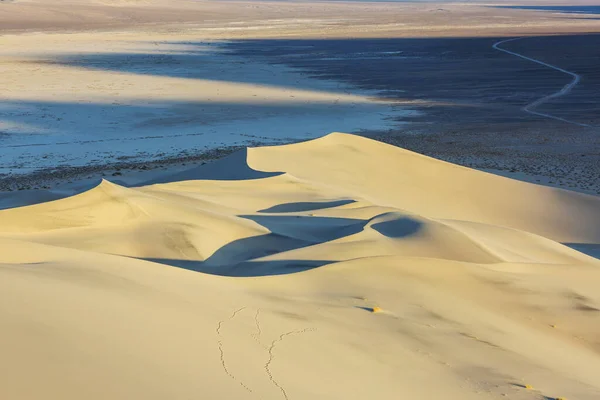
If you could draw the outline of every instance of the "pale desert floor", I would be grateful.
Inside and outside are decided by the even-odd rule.
[[[479,5],[465,3],[133,0],[81,1],[0,0],[0,228],[0,399],[136,399],[448,399],[600,399],[600,197],[593,195],[600,187],[596,92],[600,79],[593,62],[595,45],[600,27],[592,2],[531,2],[532,10],[507,2]],[[586,126],[530,115],[522,108],[570,83],[561,72],[492,49],[497,40],[522,35],[536,36],[510,45],[510,49],[581,74],[581,82],[566,96],[554,98],[537,109]],[[579,192],[515,180],[435,159],[384,142],[520,179],[575,189]]]

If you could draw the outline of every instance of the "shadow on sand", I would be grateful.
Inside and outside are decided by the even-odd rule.
[[[145,260],[203,273],[225,276],[246,277],[290,274],[308,270],[337,262],[339,260],[325,260],[295,259],[291,254],[289,259],[275,260],[261,260],[261,258],[311,246],[319,245],[356,234],[364,230],[369,220],[342,218],[297,216],[246,215],[241,217],[253,220],[271,231],[269,234],[240,239],[227,244],[219,249],[205,261],[174,259],[144,258]],[[406,216],[371,225],[373,229],[383,235],[395,239],[415,235],[422,227],[422,223]],[[281,206],[293,207],[299,203],[281,204]]]
[[[248,164],[248,149],[243,149],[206,165],[202,165],[174,174],[168,174],[140,183],[134,186],[144,186],[148,185],[175,182],[194,180],[214,180],[221,181],[244,180],[260,179],[282,175],[284,172],[263,172],[252,169]]]
[[[146,260],[199,272],[225,276],[259,276],[289,274],[315,268],[335,262],[331,260],[260,260],[260,258],[269,256],[324,243],[361,232],[368,221],[355,219],[323,217],[256,215],[244,215],[240,217],[255,221],[272,232],[268,234],[236,240],[223,246],[204,261],[177,259],[161,259],[151,258]]]

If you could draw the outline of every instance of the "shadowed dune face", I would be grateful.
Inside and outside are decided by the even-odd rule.
[[[409,218],[401,218],[396,220],[390,221],[380,222],[372,225],[371,227],[375,230],[383,235],[393,238],[399,238],[412,235],[418,232],[422,227],[422,223],[416,220]]]
[[[207,180],[232,181],[254,179],[262,179],[277,176],[283,174],[276,172],[263,172],[254,170],[248,166],[246,162],[247,156],[247,150],[243,149],[212,163],[184,171],[176,175],[170,175],[162,177],[158,177],[146,182],[142,183],[141,186],[155,184],[191,180]]]
[[[355,201],[350,199],[346,200],[339,200],[328,202],[303,202],[284,204],[277,205],[264,210],[260,210],[261,213],[288,213],[293,212],[316,211],[324,209],[329,208],[337,207],[349,204],[355,203]]]

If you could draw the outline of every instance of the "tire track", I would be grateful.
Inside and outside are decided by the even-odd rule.
[[[581,78],[578,74],[568,71],[564,69],[527,56],[500,47],[502,44],[527,38],[525,37],[518,37],[516,38],[504,39],[493,44],[493,48],[499,51],[527,60],[555,70],[571,76],[573,79],[559,91],[543,97],[525,106],[522,110],[528,113],[535,115],[560,121],[584,127],[589,127],[590,125],[573,121],[550,114],[541,112],[535,111],[533,109],[550,100],[556,98],[569,94],[574,87],[580,82]]]

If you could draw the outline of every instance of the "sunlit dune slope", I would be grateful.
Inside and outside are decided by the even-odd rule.
[[[248,149],[217,162],[128,189],[105,180],[90,190],[65,199],[0,211],[0,395],[8,399],[190,399],[352,399],[443,398],[478,399],[597,398],[600,393],[599,295],[600,261],[570,248],[578,243],[593,247],[600,243],[600,198],[521,182],[453,165],[361,137],[336,133],[316,140],[291,145]]]

